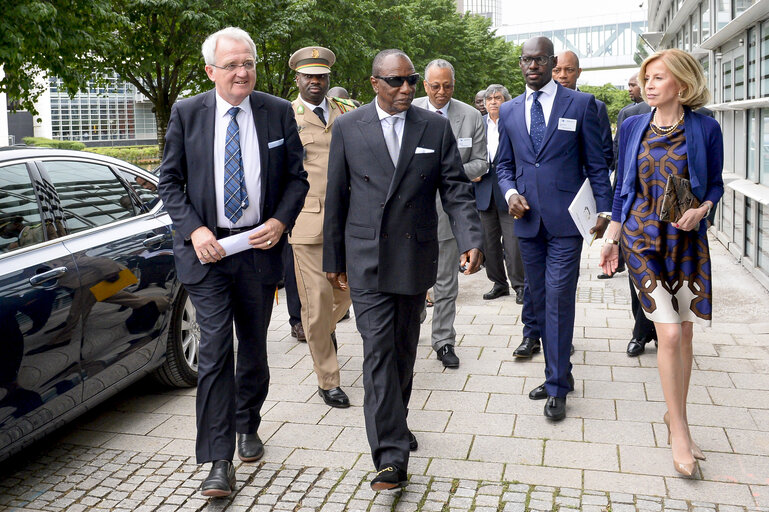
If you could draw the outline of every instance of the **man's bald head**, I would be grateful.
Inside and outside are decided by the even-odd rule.
[[[638,82],[638,74],[636,71],[628,80],[628,90],[630,97],[631,101],[635,103],[639,103],[643,101],[643,98],[641,93],[641,89]]]
[[[563,86],[572,90],[576,89],[578,79],[582,70],[579,66],[579,58],[572,50],[566,50],[557,54],[557,63],[552,72],[553,78]]]

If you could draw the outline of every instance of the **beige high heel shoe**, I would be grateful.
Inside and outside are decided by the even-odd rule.
[[[691,450],[692,454],[695,459],[702,460],[706,460],[706,456],[704,454],[694,441],[690,437]],[[667,410],[663,416],[663,420],[667,428],[668,437],[667,440],[669,446],[671,443],[671,435],[669,421],[669,413]]]
[[[679,462],[673,455],[673,460],[674,468],[678,473],[688,477],[692,476],[696,470],[698,465],[696,456],[692,463],[685,463]],[[668,430],[668,443],[672,449],[671,440],[671,435],[669,423],[669,415],[667,411],[663,417],[663,420]],[[692,455],[694,458],[694,453],[692,449]]]

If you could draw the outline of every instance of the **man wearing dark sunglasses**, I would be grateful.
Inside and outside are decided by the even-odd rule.
[[[350,289],[358,329],[363,340],[364,413],[367,435],[377,473],[370,486],[377,491],[403,487],[407,482],[408,451],[417,449],[417,441],[408,428],[407,415],[419,334],[419,319],[424,307],[426,291],[436,282],[438,259],[436,192],[440,194],[443,207],[450,219],[466,275],[476,272],[482,263],[480,222],[474,203],[470,183],[464,175],[462,161],[448,119],[411,105],[419,78],[410,59],[401,50],[384,50],[375,57],[370,81],[376,94],[374,101],[340,117],[332,129],[324,223],[323,269],[334,287]]]

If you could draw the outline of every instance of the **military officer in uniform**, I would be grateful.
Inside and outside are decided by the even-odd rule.
[[[351,304],[349,290],[333,289],[322,270],[323,226],[331,129],[337,117],[356,107],[350,100],[328,97],[330,68],[335,63],[335,55],[331,50],[321,47],[306,47],[296,51],[289,59],[289,67],[296,72],[295,80],[300,94],[292,103],[304,152],[304,167],[307,172],[310,186],[304,205],[289,237],[293,250],[297,287],[301,303],[301,319],[318,382],[318,392],[326,404],[333,407],[344,408],[350,405],[349,399],[340,386],[340,375],[336,349],[335,325],[347,312]]]

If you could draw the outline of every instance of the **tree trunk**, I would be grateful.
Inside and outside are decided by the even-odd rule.
[[[157,140],[159,148],[159,153],[162,161],[165,144],[165,136],[169,120],[170,120],[170,108],[172,107],[161,102],[156,102],[153,109],[155,114],[157,130]]]

